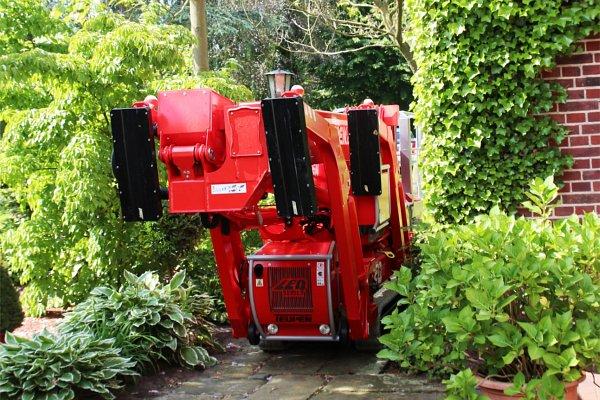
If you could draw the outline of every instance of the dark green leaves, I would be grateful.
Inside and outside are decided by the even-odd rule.
[[[562,0],[534,1],[522,3],[499,0],[483,1],[427,1],[407,0],[406,4],[408,13],[406,34],[409,39],[419,69],[413,77],[415,101],[413,105],[416,120],[422,128],[425,139],[422,154],[427,203],[438,222],[464,222],[496,205],[511,212],[522,202],[527,185],[532,178],[558,174],[570,161],[550,144],[560,143],[564,137],[564,129],[549,119],[538,115],[549,110],[552,104],[565,99],[563,88],[556,88],[541,79],[541,71],[553,67],[557,56],[574,51],[573,43],[600,28],[600,3],[595,0],[586,0],[566,3]]]

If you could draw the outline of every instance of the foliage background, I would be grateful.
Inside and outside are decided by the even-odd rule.
[[[248,89],[230,80],[231,65],[219,71],[192,78],[190,51],[192,37],[185,26],[161,24],[162,8],[153,2],[129,19],[98,3],[93,7],[82,7],[86,2],[60,3],[52,8],[37,1],[29,0],[16,2],[0,0],[0,28],[5,34],[0,41],[0,65],[0,118],[3,122],[0,141],[0,182],[5,187],[3,203],[17,205],[22,215],[21,223],[13,223],[14,218],[4,218],[0,247],[10,268],[25,286],[22,299],[29,314],[40,315],[50,300],[56,298],[66,305],[80,301],[98,283],[113,283],[119,280],[123,269],[163,271],[174,268],[180,259],[185,258],[201,230],[198,220],[166,216],[160,222],[141,225],[122,223],[109,160],[112,146],[107,113],[113,107],[128,106],[131,102],[159,89],[209,86],[236,100],[248,100],[253,96]]]
[[[267,96],[265,72],[277,67],[289,68],[297,74],[295,82],[305,85],[312,106],[331,108],[359,102],[367,96],[379,101],[409,104],[410,92],[406,70],[393,51],[379,52],[374,50],[335,56],[320,56],[292,53],[280,46],[281,31],[291,29],[291,16],[286,9],[291,2],[208,0],[209,37],[212,72],[196,77],[192,75],[191,47],[192,37],[189,32],[189,7],[182,0],[25,0],[16,2],[0,0],[0,209],[0,253],[12,274],[24,288],[21,299],[29,315],[41,315],[47,305],[59,306],[78,303],[97,284],[119,284],[124,268],[136,273],[152,269],[163,275],[171,275],[177,268],[186,268],[199,287],[215,296],[216,310],[223,310],[210,242],[197,217],[165,215],[158,223],[124,224],[119,217],[119,207],[109,161],[111,149],[108,111],[114,107],[123,107],[158,90],[202,86],[209,86],[236,101]],[[247,233],[245,241],[250,251],[261,243],[255,233]],[[218,312],[212,318],[223,321],[223,314]],[[387,85],[384,78],[391,71],[392,78]],[[344,84],[339,84],[341,75],[346,77]]]
[[[437,220],[442,222],[463,221],[496,205],[512,211],[521,200],[530,179],[558,174],[569,162],[551,143],[561,143],[566,131],[550,119],[535,116],[550,109],[554,102],[565,98],[564,88],[540,80],[540,71],[554,66],[556,55],[571,53],[578,39],[600,29],[600,3],[596,0],[565,1],[559,0],[530,0],[522,2],[508,2],[501,0],[407,0],[410,39],[419,68],[413,79],[415,97],[419,100],[413,105],[417,121],[422,127],[425,139],[423,153],[424,177],[428,206]]]

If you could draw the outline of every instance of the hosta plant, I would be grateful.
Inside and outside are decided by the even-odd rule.
[[[579,380],[584,368],[591,368],[600,358],[600,285],[589,273],[600,254],[600,245],[589,242],[598,236],[598,215],[586,215],[580,228],[576,217],[553,223],[545,217],[526,219],[505,214],[496,208],[488,215],[479,216],[472,224],[452,227],[430,234],[420,246],[421,268],[418,276],[405,267],[398,271],[390,287],[404,296],[405,309],[396,311],[384,320],[390,332],[380,339],[387,347],[379,355],[399,362],[403,368],[447,373],[469,368],[481,376],[514,383],[510,394],[522,394],[529,399],[550,399],[563,390],[563,383]],[[557,194],[551,180],[538,181],[534,185],[547,187],[531,194],[529,208],[547,215],[547,207]],[[462,382],[468,385],[469,380],[461,375]],[[595,231],[580,231],[584,226]]]
[[[115,398],[110,391],[121,387],[119,377],[136,374],[133,369],[135,363],[122,356],[119,348],[115,347],[113,339],[98,339],[86,333],[75,333],[68,335],[53,335],[44,331],[31,339],[19,338],[7,332],[5,345],[0,345],[0,398],[16,398],[24,400],[68,400],[76,398],[90,398],[89,394],[94,393],[106,399]]]
[[[202,298],[192,293],[192,288],[184,285],[185,271],[178,272],[166,285],[161,283],[157,274],[149,272],[137,276],[126,271],[125,276],[126,283],[118,289],[107,287],[96,287],[86,300],[78,305],[66,315],[65,320],[60,327],[60,332],[64,335],[86,331],[99,338],[114,338],[116,346],[122,349],[121,354],[132,359],[136,364],[137,369],[141,371],[149,367],[154,367],[159,360],[190,367],[212,365],[215,361],[200,344],[210,341],[210,333],[196,316],[200,314],[199,308],[206,303]]]

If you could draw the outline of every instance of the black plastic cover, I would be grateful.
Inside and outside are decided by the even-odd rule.
[[[275,98],[262,100],[262,112],[267,142],[270,169],[272,178],[278,215],[285,218],[290,218],[297,215],[312,216],[316,213],[316,199],[306,129],[303,100],[299,97],[292,98]]]
[[[352,191],[354,195],[368,195],[373,196],[382,194],[381,177],[381,166],[379,132],[379,122],[377,110],[373,109],[348,110],[348,124],[350,155],[351,185]]]
[[[162,214],[162,208],[156,157],[151,118],[148,108],[121,108],[111,110],[111,122],[113,141],[113,157],[112,164],[113,172],[117,180],[123,220],[128,221],[154,221],[159,219]]]

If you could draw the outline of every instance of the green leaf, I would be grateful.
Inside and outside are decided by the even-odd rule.
[[[539,359],[542,358],[545,353],[543,349],[539,347],[534,344],[530,344],[527,348],[530,359],[534,361]]]
[[[512,362],[517,356],[517,352],[515,351],[511,351],[503,356],[502,355],[502,360],[504,363],[504,365],[508,365],[512,363]]]
[[[496,346],[503,348],[512,346],[512,344],[507,337],[501,334],[497,333],[498,334],[491,335],[487,337],[490,341],[490,342]]]
[[[184,347],[180,350],[180,354],[182,358],[187,364],[191,366],[195,366],[198,365],[199,361],[196,351],[193,348],[189,347]]]
[[[184,281],[186,276],[186,272],[185,270],[181,270],[174,275],[169,284],[169,287],[173,290],[181,286]]]

